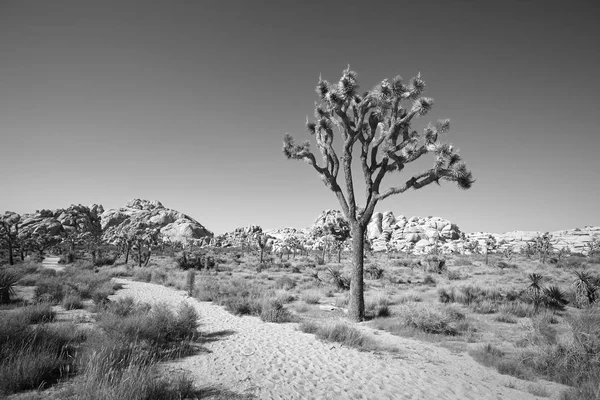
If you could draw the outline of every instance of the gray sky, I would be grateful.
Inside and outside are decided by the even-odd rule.
[[[478,180],[470,191],[461,191],[448,183],[392,197],[379,204],[378,211],[392,210],[397,215],[437,215],[453,221],[464,231],[554,230],[600,224],[600,157],[600,133],[597,125],[600,59],[600,6],[595,1],[422,1],[418,2],[288,1],[178,1],[146,2],[0,0],[0,169],[3,173],[0,209],[21,212],[79,204],[101,203],[107,208],[121,207],[131,198],[157,199],[166,206],[187,213],[218,234],[251,223],[268,228],[308,226],[323,209],[339,208],[336,199],[307,164],[286,160],[281,152],[283,132],[305,141],[304,119],[312,113],[318,76],[336,82],[348,63],[358,72],[361,89],[368,90],[385,78],[414,76],[420,71],[427,84],[426,94],[436,99],[434,109],[421,123],[450,117],[453,128],[445,139],[457,146]],[[408,179],[405,174],[389,176],[388,184]]]

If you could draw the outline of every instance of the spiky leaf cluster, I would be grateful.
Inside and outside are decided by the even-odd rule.
[[[306,126],[308,133],[315,136],[316,146],[322,156],[322,162],[318,162],[307,141],[299,146],[288,133],[284,137],[283,153],[290,159],[303,159],[313,166],[327,186],[336,193],[345,215],[352,221],[359,217],[354,191],[351,167],[354,146],[360,147],[360,160],[366,185],[366,203],[361,214],[369,218],[377,202],[395,194],[411,189],[417,189],[444,180],[456,182],[459,188],[469,189],[474,181],[472,175],[454,147],[447,143],[440,142],[441,135],[449,132],[450,122],[446,119],[430,124],[420,133],[411,128],[411,123],[417,118],[424,116],[432,109],[433,99],[423,96],[425,85],[420,73],[405,83],[399,75],[390,81],[385,79],[372,90],[362,94],[358,91],[357,74],[348,67],[336,84],[320,78],[316,88],[319,101],[315,105],[314,120],[307,120]],[[432,167],[416,174],[402,184],[380,191],[382,181],[387,172],[402,171],[406,165],[417,160],[425,154],[429,154],[434,158]],[[338,175],[341,169],[344,174],[346,189],[344,194],[338,183]],[[337,135],[342,144],[342,153],[339,157],[334,147],[334,140]]]

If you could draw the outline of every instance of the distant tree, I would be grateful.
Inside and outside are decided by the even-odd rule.
[[[283,154],[289,159],[303,160],[313,167],[325,185],[336,195],[346,219],[351,227],[353,262],[349,308],[349,318],[358,321],[364,320],[364,284],[363,280],[365,231],[377,204],[388,197],[445,180],[456,182],[461,189],[469,189],[474,181],[471,173],[452,146],[438,141],[439,136],[449,130],[449,120],[441,120],[434,124],[429,124],[421,134],[410,128],[413,120],[428,113],[433,105],[433,99],[421,96],[425,88],[425,83],[419,74],[406,85],[398,75],[391,82],[385,79],[374,89],[361,95],[358,92],[357,74],[348,67],[337,84],[332,84],[320,78],[316,90],[320,100],[315,109],[315,121],[307,121],[306,126],[309,133],[314,136],[324,163],[320,166],[307,141],[297,145],[291,135],[284,134]],[[385,176],[393,172],[400,172],[408,165],[426,154],[431,154],[434,158],[433,166],[414,175],[402,184],[382,190],[381,185]],[[365,184],[365,207],[360,207],[356,201],[352,165],[355,147],[357,145]],[[342,144],[340,157],[334,148],[334,130],[338,131]],[[345,190],[339,185],[338,176],[341,167],[345,180]]]
[[[488,235],[488,236],[485,241],[485,264],[488,265],[489,259],[489,253],[494,250],[495,250],[497,246],[496,240],[493,235]]]
[[[30,250],[37,252],[40,258],[44,258],[44,252],[49,249],[61,243],[62,239],[63,239],[61,235],[53,234],[46,226],[42,225],[35,229],[32,233],[25,238],[23,238],[24,246]]]
[[[0,242],[5,244],[7,248],[9,257],[9,264],[14,266],[14,255],[13,251],[16,246],[18,242],[19,226],[20,220],[21,218],[19,214],[10,211],[6,211],[4,215],[0,215]]]

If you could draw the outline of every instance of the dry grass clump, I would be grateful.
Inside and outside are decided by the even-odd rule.
[[[178,311],[174,312],[165,305],[159,304],[151,307],[143,304],[136,304],[130,297],[113,303],[99,315],[101,332],[90,337],[79,357],[79,362],[82,367],[82,376],[72,388],[74,398],[95,400],[106,399],[180,399],[193,395],[193,380],[185,375],[177,375],[161,376],[155,366],[158,361],[188,354],[194,351],[192,343],[197,334],[198,316],[194,308],[188,304],[182,303]]]
[[[79,334],[73,325],[58,325],[54,326],[50,324],[30,325],[28,320],[29,316],[17,313],[12,313],[0,319],[0,383],[0,394],[5,395],[22,391],[41,388],[54,383],[68,375],[69,367],[73,365],[74,346],[83,340],[83,336]]]
[[[38,303],[14,310],[13,313],[16,313],[20,316],[29,324],[35,324],[48,322],[52,322],[55,317],[55,313],[49,303]]]
[[[566,317],[571,331],[569,337],[553,338],[542,340],[540,344],[525,352],[522,357],[522,363],[537,373],[549,379],[574,387],[575,389],[566,395],[571,399],[583,399],[588,400],[600,398],[600,310],[595,308],[586,310],[577,315]]]
[[[509,355],[497,347],[489,343],[488,343],[476,349],[470,350],[469,353],[474,359],[484,365],[496,368],[499,373],[516,377],[522,379],[532,379],[532,374],[520,361],[517,355]]]
[[[293,322],[293,318],[289,311],[285,308],[281,302],[275,299],[265,300],[261,308],[260,317],[262,321],[269,322],[278,323]]]
[[[439,288],[438,293],[440,302],[445,303],[451,303],[456,302],[462,304],[468,305],[475,302],[479,302],[485,300],[495,301],[502,300],[503,296],[497,288],[475,286],[470,284],[468,285],[455,286]]]
[[[320,324],[310,321],[305,321],[300,324],[299,328],[302,332],[314,334],[320,339],[324,341],[340,343],[346,346],[355,348],[366,351],[373,350],[377,347],[373,340],[355,328],[347,324],[340,322],[333,324]]]
[[[405,303],[399,307],[396,313],[397,318],[386,320],[379,319],[374,321],[374,327],[394,334],[403,335],[410,334],[410,329],[429,334],[449,336],[454,336],[464,332],[474,331],[474,329],[466,319],[465,314],[457,308],[451,307],[437,307],[430,305],[418,303]]]
[[[310,292],[306,292],[301,295],[300,298],[303,301],[308,304],[319,304],[321,297],[320,293],[311,291]]]
[[[377,317],[382,318],[391,316],[390,306],[390,302],[386,297],[381,297],[374,301],[368,301],[365,306],[366,314],[372,317],[377,318]]]

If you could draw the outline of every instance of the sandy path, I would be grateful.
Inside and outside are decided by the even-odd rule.
[[[59,265],[59,261],[60,257],[45,257],[43,261],[42,262],[42,267],[44,268],[53,269],[57,271],[61,271],[65,269],[63,265]]]
[[[265,323],[256,317],[239,317],[231,315],[221,307],[207,302],[199,302],[186,296],[185,292],[153,284],[117,279],[125,287],[114,296],[121,297],[129,296],[143,302],[165,302],[176,306],[184,301],[194,305],[201,316],[200,330],[214,340],[205,344],[210,353],[198,354],[170,364],[168,368],[187,370],[195,377],[199,385],[214,385],[239,393],[253,393],[260,399],[509,399],[521,400],[537,398],[523,389],[529,384],[477,364],[468,354],[453,354],[447,349],[409,339],[393,337],[401,352],[394,355],[363,352],[319,341],[314,336],[297,331],[297,324],[283,324]],[[505,387],[509,382],[522,390]]]

